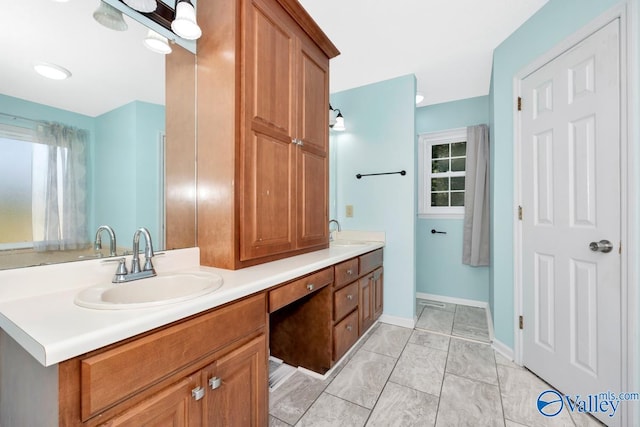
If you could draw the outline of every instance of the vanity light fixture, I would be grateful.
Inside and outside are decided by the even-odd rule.
[[[157,4],[156,0],[123,0],[123,2],[133,9],[145,13],[149,13],[154,12],[157,8]]]
[[[168,39],[153,30],[150,29],[147,34],[144,40],[144,44],[146,47],[154,52],[162,54],[168,54],[172,52],[172,48],[169,44]]]
[[[123,18],[122,12],[109,4],[101,1],[99,6],[93,14],[93,18],[99,23],[104,26],[110,29],[118,31],[124,31],[128,29],[128,25]]]
[[[200,38],[202,32],[196,21],[196,16],[195,9],[190,0],[177,0],[175,12],[175,18],[171,24],[171,29],[180,37],[189,40],[194,40]]]
[[[417,92],[416,95],[415,101],[416,105],[420,104],[424,99],[424,94],[420,92]]]
[[[68,78],[72,75],[70,71],[60,66],[54,64],[42,63],[38,63],[34,65],[35,71],[39,74],[47,78],[57,80],[64,80]]]
[[[340,109],[335,109],[329,104],[330,116],[330,120],[329,125],[331,129],[338,131],[344,131],[345,129],[344,117],[341,113]],[[334,118],[334,114],[336,114],[335,116]]]

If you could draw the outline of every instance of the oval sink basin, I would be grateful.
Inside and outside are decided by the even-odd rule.
[[[87,308],[112,310],[144,308],[180,302],[210,293],[220,288],[223,283],[222,277],[214,273],[195,272],[193,273],[181,273],[162,275],[119,284],[107,283],[100,284],[84,289],[75,296],[74,303],[79,306]]]
[[[368,244],[368,242],[366,241],[354,240],[348,240],[339,239],[332,241],[330,244],[334,246],[359,246]]]

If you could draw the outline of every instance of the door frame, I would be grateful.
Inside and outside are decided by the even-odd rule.
[[[639,150],[632,145],[640,134],[640,124],[629,119],[639,112],[638,100],[627,94],[639,95],[635,77],[639,72],[636,38],[639,32],[637,17],[640,8],[638,0],[631,0],[617,5],[602,14],[520,70],[513,78],[513,92],[515,100],[522,95],[521,84],[527,76],[562,54],[615,19],[620,19],[620,83],[621,87],[620,102],[621,139],[620,143],[621,225],[622,254],[621,259],[621,391],[637,391],[640,385],[638,364],[640,360],[639,349],[640,342],[636,339],[640,318],[638,312],[640,308],[638,304],[639,288],[635,261],[640,255],[638,251],[638,228],[636,221],[638,214],[637,188],[633,180],[640,167]],[[518,208],[522,203],[521,155],[522,151],[521,130],[521,115],[514,107],[514,204],[513,208],[514,240],[513,262],[514,268],[514,361],[522,366],[523,354],[523,331],[518,328],[519,317],[523,312],[522,243],[522,223],[518,218]],[[635,425],[631,422],[640,420],[640,411],[637,402],[628,402],[620,407],[621,425]]]

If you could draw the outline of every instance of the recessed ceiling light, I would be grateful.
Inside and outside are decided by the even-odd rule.
[[[56,80],[63,80],[71,77],[71,72],[63,67],[53,64],[43,63],[39,63],[33,66],[36,72],[45,77]]]

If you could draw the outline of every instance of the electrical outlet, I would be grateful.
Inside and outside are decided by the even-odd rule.
[[[354,216],[353,209],[353,205],[346,205],[345,211],[345,215],[347,218],[351,218]]]

